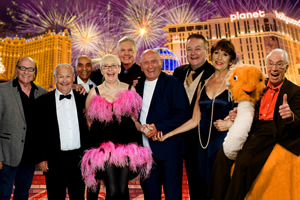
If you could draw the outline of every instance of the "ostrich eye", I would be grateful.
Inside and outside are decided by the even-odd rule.
[[[236,75],[232,78],[236,81],[238,80],[238,76]]]

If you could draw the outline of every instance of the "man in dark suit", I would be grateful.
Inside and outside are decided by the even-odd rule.
[[[299,132],[300,126],[300,88],[285,78],[285,74],[288,68],[289,62],[288,54],[285,50],[277,48],[271,51],[266,58],[268,81],[266,89],[257,110],[257,119],[254,120],[248,137],[246,142],[236,158],[234,171],[230,178],[231,166],[234,162],[228,159],[225,155],[222,148],[219,152],[215,163],[210,191],[210,196],[215,200],[221,199],[232,200],[243,200],[247,194],[251,187],[253,182],[261,170],[269,156],[275,145],[279,144],[292,153],[298,156],[300,155],[300,136]]]
[[[190,101],[191,105],[191,110],[193,110],[196,98],[197,88],[200,82],[207,79],[209,77],[214,73],[214,69],[212,65],[206,60],[207,56],[208,46],[208,42],[204,36],[197,34],[191,34],[187,39],[186,45],[187,57],[189,64],[180,66],[176,68],[173,75],[181,80],[184,85]],[[184,134],[185,152],[184,156],[189,185],[189,191],[191,200],[206,199],[207,187],[203,179],[200,175],[198,166],[199,158],[197,154],[198,151],[196,147],[201,148],[199,144],[198,132],[197,128],[196,128]]]
[[[91,58],[85,55],[82,55],[78,57],[76,61],[76,69],[78,76],[75,77],[75,79],[74,84],[78,84],[83,86],[86,92],[89,93],[90,89],[94,87],[96,87],[96,85],[90,78],[91,73],[93,68],[92,67],[92,63]]]
[[[35,167],[34,160],[33,161],[35,143],[34,145],[33,129],[36,124],[34,120],[33,110],[35,106],[35,99],[41,95],[46,93],[45,89],[33,83],[37,74],[37,67],[35,61],[29,57],[23,57],[17,61],[12,81],[0,84],[0,199],[5,200],[9,200],[13,189],[13,185],[15,182],[14,199],[24,200],[28,200],[29,190],[31,185]]]
[[[121,82],[124,82],[134,86],[137,84],[138,80],[143,74],[140,66],[136,64],[136,57],[138,53],[138,47],[136,42],[133,38],[126,36],[119,40],[117,45],[118,55],[121,62],[121,71],[118,77]],[[102,83],[102,75],[100,71],[100,69],[97,70],[92,72],[91,76],[91,80],[92,80],[98,85]]]
[[[48,198],[50,200],[64,200],[66,197],[66,189],[68,189],[69,198],[72,200],[84,200],[84,196],[85,186],[81,176],[80,167],[79,169],[80,158],[86,145],[85,140],[88,131],[84,114],[85,96],[82,95],[72,90],[74,79],[74,70],[72,66],[64,63],[65,64],[60,64],[55,68],[54,75],[57,89],[37,99],[38,109],[37,113],[39,127],[38,131],[41,138],[40,144],[39,167],[44,173],[46,179],[46,183]]]
[[[196,94],[196,90],[199,84],[202,80],[206,80],[209,77],[214,73],[214,69],[212,65],[206,60],[207,56],[208,46],[208,42],[204,36],[197,34],[192,34],[187,38],[186,47],[188,64],[177,67],[172,75],[178,78],[183,82],[190,101],[193,106],[192,100],[196,101],[195,100],[194,94]]]
[[[76,61],[76,68],[78,76],[76,77],[75,78],[74,84],[77,84],[83,86],[86,92],[89,93],[90,89],[97,86],[90,78],[92,70],[92,62],[91,58],[85,55],[82,55],[78,57]],[[87,190],[87,200],[97,200],[100,189],[100,184],[99,184],[96,190],[96,191]]]
[[[152,167],[150,177],[141,182],[145,200],[161,200],[161,187],[163,186],[166,199],[178,200],[182,200],[182,178],[183,162],[182,158],[183,148],[183,144],[182,135],[177,135],[169,138],[163,142],[153,141],[152,138],[156,136],[158,132],[167,133],[182,124],[189,119],[190,116],[188,99],[182,83],[177,79],[162,72],[161,73],[162,62],[157,51],[153,50],[146,50],[141,57],[141,67],[146,77],[141,78],[136,88],[137,92],[143,97],[143,103],[140,116],[140,121],[143,126],[141,131],[144,131],[143,140],[143,144],[151,149],[152,151],[155,164]]]

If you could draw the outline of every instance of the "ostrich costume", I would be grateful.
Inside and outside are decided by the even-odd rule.
[[[228,82],[227,82],[232,95],[232,99],[238,103],[237,111],[237,115],[235,119],[233,124],[229,130],[224,140],[223,147],[224,152],[227,157],[232,160],[235,160],[238,153],[242,148],[247,138],[253,121],[255,110],[254,106],[257,101],[259,101],[263,93],[265,87],[264,82],[264,77],[260,69],[254,66],[250,66],[244,65],[234,69],[232,74]]]

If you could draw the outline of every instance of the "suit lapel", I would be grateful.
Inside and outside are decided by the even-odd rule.
[[[56,90],[54,90],[50,92],[49,91],[48,107],[50,115],[49,118],[50,116],[50,121],[52,121],[52,127],[53,125],[55,129],[54,133],[56,133],[56,141],[59,141],[59,148],[61,144],[60,143],[60,136],[58,123],[57,112],[56,104],[55,93]]]
[[[18,87],[17,86],[15,87],[12,86],[12,91],[14,95],[16,101],[20,112],[23,119],[25,121],[24,111],[21,99],[20,94],[18,90]]]
[[[147,118],[146,122],[151,114],[152,109],[153,111],[152,107],[155,106],[156,100],[160,93],[160,90],[162,90],[165,76],[166,76],[162,71],[161,74],[159,76],[154,90],[148,112]]]

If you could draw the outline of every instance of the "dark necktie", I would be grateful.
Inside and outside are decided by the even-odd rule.
[[[92,89],[93,88],[93,84],[90,84],[89,87],[89,89]]]
[[[59,100],[61,100],[65,98],[67,99],[71,99],[71,94],[67,94],[69,95],[60,95]]]

